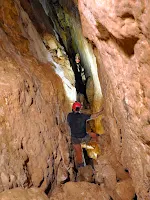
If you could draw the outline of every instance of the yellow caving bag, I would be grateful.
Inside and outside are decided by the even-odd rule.
[[[93,141],[88,142],[86,145],[86,143],[82,143],[81,146],[83,148],[85,148],[89,157],[96,160],[99,154],[100,156],[101,152],[99,145],[98,146],[97,142]]]

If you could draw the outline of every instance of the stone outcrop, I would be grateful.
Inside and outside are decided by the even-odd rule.
[[[87,165],[87,166],[79,168],[78,171],[76,179],[76,181],[80,182],[79,181],[91,182],[94,182],[94,175],[92,167],[89,165]]]
[[[111,198],[117,200],[128,199],[132,200],[135,196],[135,192],[132,180],[127,170],[125,170],[122,164],[117,159],[113,149],[110,142],[110,137],[108,133],[106,131],[106,133],[100,136],[99,139],[100,146],[101,150],[101,155],[94,162],[95,174],[94,172],[95,183],[100,185],[104,187],[107,193],[108,194],[109,194]]]
[[[98,199],[105,200],[109,200],[110,198],[110,197],[106,192],[104,188],[94,184],[85,182],[69,182],[67,183],[61,187],[57,187],[53,192],[50,198],[50,200],[68,200],[73,199],[71,200],[76,200],[80,199],[83,200],[87,199],[88,200],[92,199],[93,200],[100,200]]]
[[[111,141],[111,145],[118,161],[123,165],[124,169],[128,169],[130,175],[132,179],[138,199],[150,199],[150,188],[149,184],[150,180],[149,171],[150,162],[149,157],[150,148],[149,147],[150,139],[149,135],[150,125],[149,121],[150,115],[149,108],[150,110],[150,83],[149,79],[150,75],[149,68],[150,64],[149,55],[150,57],[149,33],[150,25],[149,12],[150,6],[149,1],[137,1],[123,0],[119,1],[115,0],[102,1],[84,0],[78,0],[82,25],[84,36],[90,40],[93,45],[94,52],[97,58],[97,62],[99,66],[99,76],[104,97],[106,117],[105,119],[107,123],[105,129],[110,135]]]
[[[3,200],[11,200],[9,199],[14,200],[18,199],[21,200],[47,200],[49,199],[46,195],[39,190],[40,189],[35,188],[27,189],[18,188],[14,189],[8,190],[7,191],[0,193],[0,199]]]
[[[126,180],[118,182],[116,186],[116,193],[120,199],[125,200],[130,199],[134,199],[134,196],[135,192],[132,184],[132,180],[130,179],[126,179]]]
[[[19,1],[5,0],[0,3],[0,77],[0,137],[0,191],[16,187],[38,187],[47,194],[52,187],[68,179],[70,167],[68,136],[68,128],[66,124],[66,115],[71,109],[70,104],[75,96],[75,89],[68,79],[64,75],[63,70],[59,64],[55,64],[52,56],[43,43],[41,37],[36,30],[27,14],[20,5]],[[67,94],[67,89],[69,90],[68,95]]]

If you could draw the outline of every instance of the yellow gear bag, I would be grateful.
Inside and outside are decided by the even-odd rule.
[[[81,146],[81,147],[86,149],[87,151],[88,156],[91,158],[96,160],[99,154],[100,156],[101,152],[99,145],[98,146],[97,142],[93,141],[88,142],[86,145],[86,143],[82,143]]]

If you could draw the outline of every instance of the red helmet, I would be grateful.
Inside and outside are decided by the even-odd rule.
[[[81,103],[76,101],[76,102],[73,103],[72,110],[75,111],[76,111],[76,108],[80,108],[81,110],[81,105],[82,107]]]

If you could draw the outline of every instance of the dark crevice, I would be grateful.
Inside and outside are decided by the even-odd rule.
[[[23,144],[21,140],[21,149],[23,149]]]
[[[149,146],[150,146],[150,141],[146,141],[145,144]]]
[[[139,137],[140,139],[143,143],[144,144],[150,146],[150,141],[145,138],[144,136],[141,136]]]
[[[137,196],[136,193],[133,199],[133,200],[137,200]]]
[[[55,35],[53,29],[53,24],[49,17],[46,14],[40,2],[36,0],[30,0],[31,7],[33,11],[31,14],[29,6],[26,6],[27,14],[28,12],[29,16],[32,20],[38,31],[38,32],[44,34],[42,33],[47,32],[53,35]],[[22,0],[20,1],[24,2],[26,1]],[[25,2],[24,4],[26,5]],[[39,14],[40,12],[40,16]]]
[[[45,191],[45,195],[46,193],[48,195],[51,189],[51,182],[46,189]]]
[[[135,19],[133,15],[133,14],[127,12],[125,13],[121,16],[121,18],[126,19],[126,18]]]
[[[33,105],[34,102],[32,97],[31,101],[30,106]]]
[[[97,26],[97,28],[99,32],[99,35],[96,36],[101,40],[107,40],[111,38],[114,42],[115,43],[118,45],[118,48],[121,48],[125,54],[129,57],[132,57],[130,56],[134,55],[134,47],[137,42],[139,38],[137,37],[125,37],[122,39],[117,38],[108,31],[107,28],[100,23],[98,21]],[[126,14],[122,15],[125,17],[129,17],[133,19],[134,19],[134,16],[131,15],[126,13]]]
[[[40,183],[38,187],[42,187],[40,186],[42,185],[44,181],[44,176]]]
[[[56,123],[58,126],[59,122],[58,124],[58,118],[56,116],[55,120],[56,118]]]
[[[29,158],[27,158],[24,163],[24,167],[27,167],[28,161],[29,163]]]
[[[50,196],[51,193],[54,188],[53,188],[55,184],[56,180],[55,174],[54,171],[54,162],[53,164],[53,170],[52,174],[51,181],[49,181],[48,185],[44,192],[45,192],[46,195]],[[47,178],[49,176],[48,174]],[[49,180],[50,180],[50,179],[49,178]]]
[[[120,182],[120,179],[118,177],[116,181],[119,182]]]
[[[97,28],[99,32],[98,38],[102,40],[108,40],[110,36],[110,34],[106,28],[106,27],[101,24],[102,23],[97,22]]]
[[[128,173],[129,173],[128,169],[123,170]]]
[[[120,143],[122,143],[122,132],[120,128]]]
[[[117,39],[115,37],[115,40],[118,45],[124,52],[127,56],[132,57],[130,56],[134,55],[134,47],[137,42],[139,38],[135,37],[129,37],[131,38]]]
[[[27,81],[25,79],[24,83],[25,89],[29,94],[30,90],[30,87]]]
[[[148,125],[150,125],[150,119],[147,120]]]
[[[25,182],[24,183],[24,187],[28,186],[31,187],[33,185],[31,179],[32,181],[31,176],[29,173],[28,166],[29,158],[28,158],[24,161],[23,168],[23,169],[25,173],[27,178]]]
[[[94,168],[93,159],[89,158],[89,157],[86,150],[84,148],[83,151],[86,164],[87,165],[91,165],[92,167],[93,168]]]

